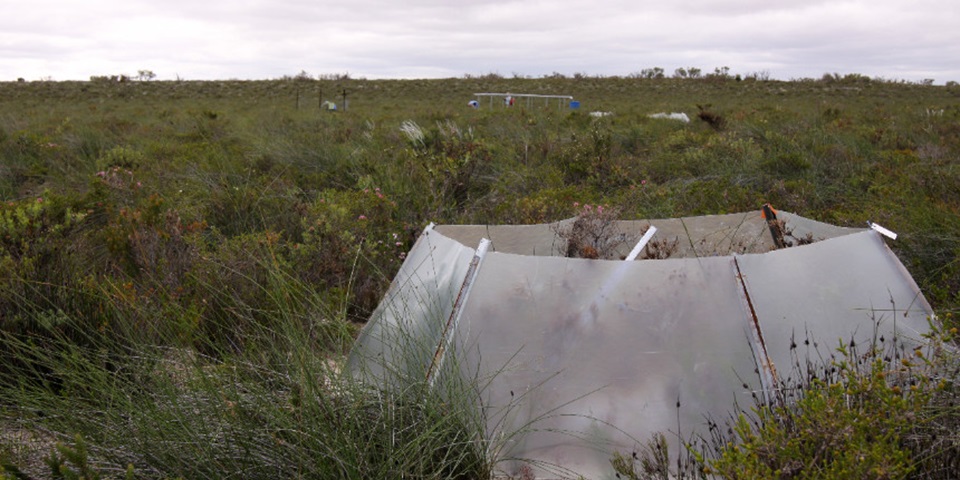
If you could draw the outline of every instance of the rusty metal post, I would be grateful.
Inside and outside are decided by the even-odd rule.
[[[427,372],[426,381],[432,386],[441,367],[447,352],[455,334],[456,328],[459,323],[463,305],[467,299],[482,261],[491,243],[488,239],[482,238],[479,245],[467,271],[457,297],[453,305],[438,346]]]
[[[781,249],[787,247],[784,238],[784,233],[782,230],[781,225],[776,216],[776,212],[768,202],[762,208],[763,216],[766,220],[768,226],[776,249]]]

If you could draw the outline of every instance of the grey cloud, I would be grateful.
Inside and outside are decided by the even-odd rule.
[[[920,0],[911,3],[889,0],[832,2],[825,0],[677,0],[673,1],[581,0],[411,0],[407,1],[357,0],[350,2],[299,0],[198,1],[94,0],[80,5],[68,0],[37,0],[37,4],[18,3],[0,21],[0,72],[25,71],[24,75],[82,78],[116,69],[151,68],[165,79],[185,70],[197,78],[271,78],[305,69],[318,73],[349,71],[357,75],[374,77],[447,76],[492,72],[538,75],[554,72],[622,75],[656,65],[671,71],[678,66],[696,66],[707,70],[724,65],[739,73],[767,69],[775,77],[815,76],[834,70],[914,78],[934,72],[957,76],[959,6],[952,1]]]

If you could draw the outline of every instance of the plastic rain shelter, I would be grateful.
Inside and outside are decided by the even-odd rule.
[[[789,248],[776,248],[769,224],[758,212],[673,219],[616,222],[624,237],[639,238],[651,224],[657,229],[646,249],[658,242],[674,248],[667,259],[599,260],[566,257],[567,242],[557,232],[574,219],[553,224],[508,226],[429,225],[412,248],[381,304],[359,336],[347,362],[352,372],[376,382],[443,381],[447,378],[479,379],[476,402],[498,470],[507,476],[530,467],[537,478],[613,478],[612,454],[636,452],[658,432],[665,433],[674,462],[680,436],[707,435],[707,416],[723,421],[739,406],[753,406],[753,395],[765,395],[792,372],[798,356],[828,354],[841,344],[872,342],[881,335],[909,348],[927,331],[932,309],[879,231],[836,227],[780,211],[779,215]],[[625,244],[623,257],[633,244]]]

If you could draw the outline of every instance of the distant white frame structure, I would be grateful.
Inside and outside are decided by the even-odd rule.
[[[475,93],[473,97],[477,97],[478,106],[482,104],[481,97],[489,97],[488,105],[492,108],[494,105],[494,98],[503,98],[505,101],[500,103],[505,105],[507,98],[513,97],[519,99],[526,98],[527,107],[531,107],[534,99],[544,99],[544,105],[549,106],[550,101],[554,99],[558,100],[558,108],[561,109],[570,104],[574,100],[574,96],[564,95],[521,94],[513,93]]]

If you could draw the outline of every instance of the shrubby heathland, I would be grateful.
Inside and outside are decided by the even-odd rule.
[[[939,314],[929,348],[889,359],[879,346],[863,346],[814,361],[816,375],[789,387],[791,399],[733,408],[712,439],[691,439],[686,463],[667,466],[662,437],[610,460],[623,479],[720,476],[727,478],[955,478],[960,475],[960,415],[956,342],[960,286],[960,88],[835,75],[793,82],[686,72],[669,79],[653,71],[627,78],[551,77],[534,79],[487,76],[439,80],[368,80],[304,75],[269,81],[155,81],[148,70],[135,80],[98,76],[88,82],[0,82],[0,478],[485,478],[498,469],[472,404],[476,385],[458,385],[441,392],[416,382],[406,389],[371,390],[340,374],[341,359],[426,223],[540,223],[582,214],[584,205],[602,205],[626,220],[755,210],[765,203],[833,224],[858,227],[876,221],[901,235],[891,245]],[[513,106],[484,99],[476,109],[466,105],[478,91],[574,96],[580,109],[555,101],[519,97]],[[659,112],[685,113],[691,122],[648,117]]]

